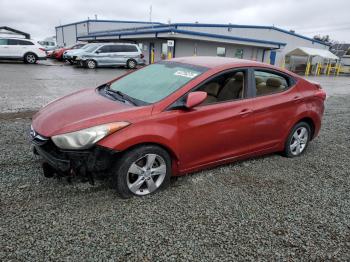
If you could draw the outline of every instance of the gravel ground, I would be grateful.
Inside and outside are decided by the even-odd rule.
[[[120,199],[106,182],[92,187],[87,184],[69,184],[64,180],[45,179],[35,158],[30,154],[26,133],[30,123],[29,119],[13,119],[6,117],[0,120],[0,174],[0,261],[97,261],[198,261],[277,260],[281,261],[302,260],[350,260],[350,136],[350,96],[335,96],[328,99],[321,135],[313,141],[303,157],[288,159],[275,154],[224,166],[186,176],[172,181],[170,188],[154,195],[126,200]]]

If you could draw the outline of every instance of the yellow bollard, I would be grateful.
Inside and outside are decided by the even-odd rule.
[[[281,68],[284,69],[285,69],[285,59],[282,59],[281,64]]]
[[[322,64],[320,63],[319,62],[319,67],[317,73],[318,76],[320,76],[322,68]]]
[[[153,64],[155,59],[153,58],[155,58],[154,49],[152,49],[151,52],[151,64]]]
[[[168,59],[169,61],[172,57],[172,54],[169,50],[168,55]]]
[[[315,72],[315,76],[318,76],[319,67],[319,63],[316,64]]]
[[[341,65],[339,62],[338,67],[336,71],[336,74],[338,77],[341,69]]]
[[[329,76],[330,75],[331,67],[332,69],[331,62],[328,66],[327,72],[327,76]]]
[[[305,72],[305,76],[308,76],[309,74],[310,69],[311,65],[310,62],[308,62],[306,68]]]

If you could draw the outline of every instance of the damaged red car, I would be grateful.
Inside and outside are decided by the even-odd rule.
[[[85,89],[52,102],[40,110],[33,118],[31,130],[31,138],[34,152],[41,156],[44,175],[48,177],[56,176],[79,177],[92,183],[99,176],[110,176],[118,193],[123,197],[141,196],[153,193],[167,186],[171,176],[178,176],[230,162],[274,152],[283,152],[286,157],[297,157],[304,153],[310,141],[318,135],[320,129],[326,95],[320,85],[307,81],[295,74],[267,64],[230,58],[210,57],[188,57],[159,62],[120,77],[94,89]]]

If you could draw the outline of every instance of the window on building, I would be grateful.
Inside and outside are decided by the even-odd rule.
[[[243,59],[243,55],[244,53],[243,49],[239,48],[240,49],[236,49],[234,55],[235,58]]]
[[[226,55],[226,49],[223,47],[217,47],[217,56],[225,57]]]
[[[256,85],[256,96],[262,96],[271,94],[279,92],[286,90],[289,86],[289,80],[285,77],[281,75],[272,72],[255,70],[254,72]]]

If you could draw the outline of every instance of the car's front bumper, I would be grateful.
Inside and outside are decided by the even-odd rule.
[[[32,144],[33,153],[40,156],[42,160],[44,171],[45,173],[45,167],[49,166],[51,171],[61,176],[69,176],[74,175],[88,178],[89,181],[93,181],[93,177],[99,174],[108,172],[114,162],[117,152],[100,146],[94,146],[93,148],[86,150],[64,150],[60,149],[53,143],[51,139],[38,134],[32,130],[30,137]]]

